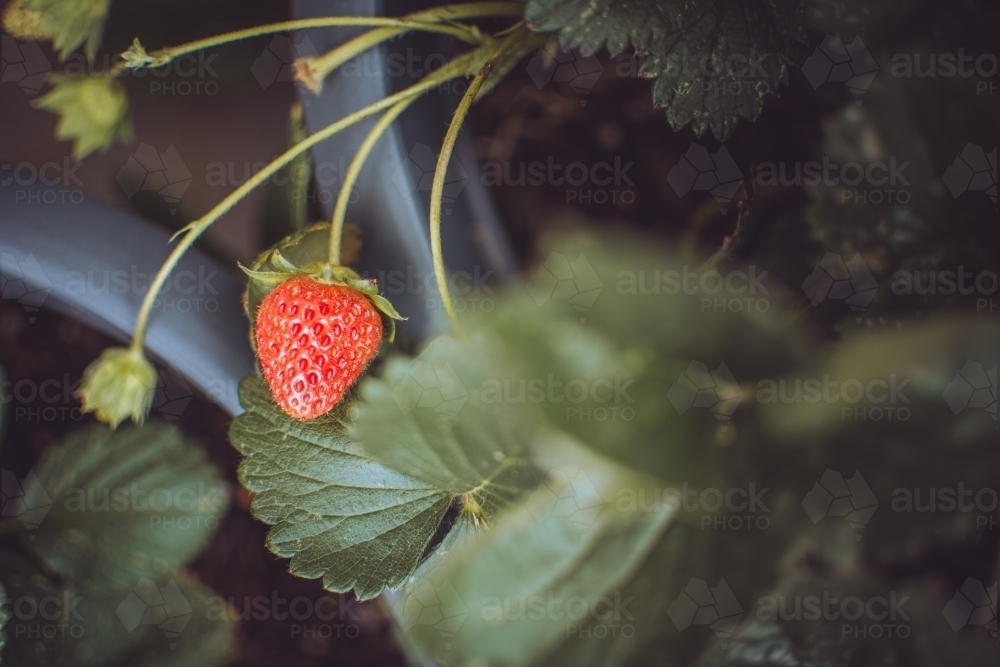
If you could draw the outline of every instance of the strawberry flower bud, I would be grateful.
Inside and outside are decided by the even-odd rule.
[[[85,370],[82,383],[77,395],[82,401],[82,412],[95,412],[98,419],[115,428],[128,417],[138,424],[143,422],[150,409],[157,381],[157,372],[140,350],[128,348],[109,348]]]

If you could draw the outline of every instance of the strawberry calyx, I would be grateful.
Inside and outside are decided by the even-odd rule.
[[[350,267],[333,265],[328,262],[315,261],[298,266],[285,257],[277,247],[270,250],[254,264],[254,268],[240,267],[262,294],[266,294],[281,284],[294,277],[306,276],[319,283],[349,287],[366,296],[381,315],[386,326],[388,342],[394,341],[396,320],[406,320],[396,310],[389,300],[379,294],[376,280],[363,278]]]

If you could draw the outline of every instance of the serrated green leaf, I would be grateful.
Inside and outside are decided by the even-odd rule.
[[[133,134],[131,124],[128,118],[128,99],[124,88],[117,79],[105,76],[74,77],[54,74],[48,79],[54,88],[36,101],[37,106],[57,114],[59,118],[56,129],[57,139],[74,141],[73,158],[79,161],[96,150],[107,150],[116,140],[126,143],[132,140]]]
[[[393,358],[387,361],[379,378],[365,378],[360,390],[361,399],[353,408],[350,436],[368,456],[393,469],[402,471],[453,495],[470,495],[491,517],[539,481],[538,471],[525,459],[526,443],[530,441],[535,424],[504,409],[504,405],[485,401],[481,388],[489,379],[497,377],[497,352],[483,340],[456,341],[448,336],[434,340],[416,359]]]
[[[689,124],[698,136],[710,130],[721,142],[734,131],[742,117],[753,121],[760,113],[765,95],[776,94],[779,86],[787,82],[788,66],[799,61],[806,34],[799,0],[530,0],[525,15],[535,30],[558,33],[571,43],[593,52],[605,45],[614,56],[631,46],[644,57],[641,74],[656,79],[653,85],[653,102],[665,108],[668,120],[675,130]]]
[[[36,30],[50,38],[63,59],[82,44],[86,45],[85,49],[88,59],[93,60],[100,45],[111,0],[22,0],[22,6],[25,11],[35,12]]]
[[[48,507],[37,529],[16,534],[22,548],[34,553],[53,572],[98,586],[119,587],[141,576],[153,577],[188,563],[203,547],[228,506],[228,491],[202,449],[166,425],[155,423],[140,427],[128,427],[113,431],[98,426],[75,432],[45,452],[25,488],[24,506],[35,509]]]
[[[240,467],[241,482],[257,495],[252,505],[255,517],[274,526],[268,536],[268,547],[278,555],[291,559],[290,571],[298,576],[323,579],[324,587],[336,592],[354,591],[361,600],[374,597],[386,586],[399,586],[409,577],[451,503],[453,494],[409,475],[385,467],[366,458],[344,434],[343,408],[311,422],[301,422],[288,417],[275,403],[263,380],[257,375],[246,378],[240,386],[240,398],[246,412],[235,419],[229,433],[234,446],[246,457]]]

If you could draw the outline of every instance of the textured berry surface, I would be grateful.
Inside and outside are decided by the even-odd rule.
[[[367,297],[350,287],[322,283],[301,275],[284,282],[266,296],[258,312],[255,334],[262,371],[274,397],[284,411],[301,420],[315,419],[334,408],[377,353],[384,332],[380,315]]]

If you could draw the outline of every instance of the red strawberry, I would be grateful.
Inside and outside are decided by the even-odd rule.
[[[356,381],[378,351],[383,334],[383,325],[378,311],[366,295],[352,287],[319,282],[307,276],[298,276],[281,283],[265,297],[259,308],[255,330],[257,350],[263,373],[275,399],[286,413],[301,420],[314,419],[332,410]]]

